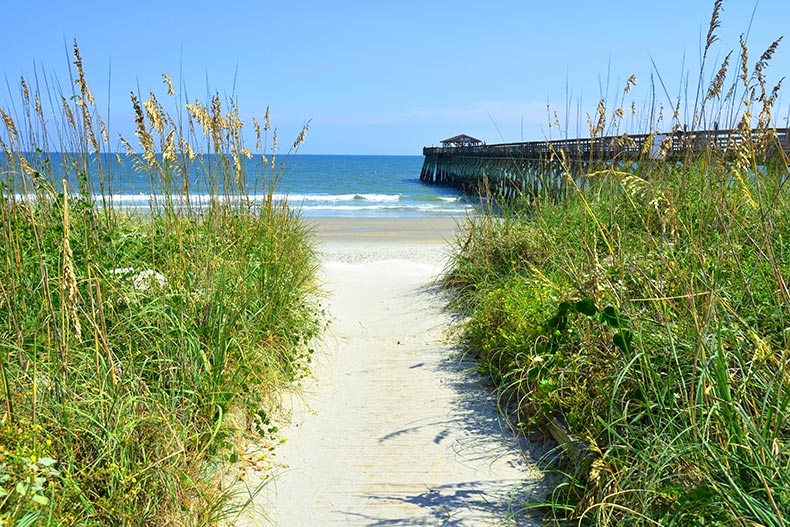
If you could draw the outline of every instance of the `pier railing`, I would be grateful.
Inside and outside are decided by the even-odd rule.
[[[506,196],[518,192],[560,191],[569,174],[576,178],[600,165],[626,163],[648,160],[676,161],[693,159],[710,154],[722,159],[731,159],[738,155],[741,145],[746,144],[756,147],[753,151],[766,159],[779,159],[785,163],[790,153],[790,128],[762,130],[711,130],[596,137],[453,147],[424,147],[423,152],[425,157],[420,179],[425,182],[477,191],[482,184],[489,190]]]
[[[764,130],[750,130],[746,136],[739,130],[716,130],[628,135],[570,139],[551,140],[456,147],[425,147],[423,151],[424,155],[457,155],[487,157],[516,157],[524,159],[543,159],[548,155],[564,153],[567,159],[587,160],[591,158],[600,160],[648,156],[656,158],[682,155],[706,153],[714,150],[722,152],[733,149],[745,140],[758,141],[770,138],[775,145],[780,145],[786,152],[790,152],[790,128]]]

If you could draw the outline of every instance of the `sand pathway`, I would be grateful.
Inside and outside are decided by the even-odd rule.
[[[257,503],[271,515],[261,525],[292,526],[430,526],[538,525],[518,512],[518,505],[541,491],[537,472],[526,460],[516,441],[502,424],[488,390],[471,371],[473,364],[461,362],[445,337],[450,321],[440,292],[430,285],[441,269],[444,247],[438,243],[405,244],[395,241],[378,246],[335,244],[325,243],[324,272],[331,295],[327,308],[333,319],[316,367],[316,375],[303,403],[295,405],[292,425],[284,433],[288,441],[277,450],[275,480],[265,488]]]

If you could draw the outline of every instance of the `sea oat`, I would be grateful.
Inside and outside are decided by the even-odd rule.
[[[780,37],[772,43],[761,56],[757,63],[755,64],[754,69],[755,73],[761,76],[763,71],[767,66],[783,38],[784,37]]]
[[[8,133],[9,140],[11,143],[15,142],[18,138],[18,134],[16,126],[11,116],[6,113],[0,107],[0,116],[2,119]]]
[[[743,85],[748,87],[749,82],[748,67],[748,48],[744,39],[744,35],[742,33],[739,39],[741,50],[741,73],[740,77],[743,83]]]
[[[653,150],[653,146],[655,141],[656,136],[658,135],[658,131],[654,131],[648,135],[642,146],[641,153],[642,155],[646,155]]]
[[[76,122],[72,111],[70,106],[66,98],[61,95],[61,100],[65,115],[66,115],[66,121],[73,129],[77,128]]]
[[[168,133],[165,139],[165,147],[162,153],[162,157],[164,161],[171,163],[171,166],[176,167],[178,162],[178,159],[176,151],[174,138],[175,130],[171,129]]]
[[[626,84],[625,93],[630,93],[632,87],[636,85],[637,81],[636,76],[632,74],[628,79]]]
[[[80,92],[83,98],[88,104],[93,105],[94,103],[94,99],[86,81],[85,78],[82,61],[76,39],[73,45],[73,52],[75,59],[75,66],[77,67],[78,77],[75,82],[80,89]]]
[[[66,315],[74,330],[74,334],[79,341],[81,338],[81,326],[78,315],[77,308],[77,299],[78,293],[76,276],[74,271],[73,254],[70,246],[69,231],[69,203],[67,183],[65,179],[63,181],[63,281],[62,283]]]
[[[260,151],[261,149],[261,129],[260,125],[255,117],[252,118],[252,119],[256,137],[256,151]]]
[[[201,105],[200,101],[196,100],[194,104],[186,104],[185,107],[191,117],[192,117],[202,126],[204,135],[208,133],[211,119],[206,108]]]
[[[167,94],[173,96],[177,94],[174,90],[173,85],[170,78],[166,73],[162,73],[162,76],[166,85],[167,85]]]
[[[137,136],[143,151],[141,156],[147,163],[149,167],[159,165],[155,153],[154,141],[147,129],[142,108],[134,92],[130,92],[133,106],[135,113],[135,120],[137,127],[135,134]]]
[[[659,147],[658,152],[658,157],[662,159],[666,157],[673,148],[673,135],[667,135],[662,141]]]
[[[293,148],[296,149],[303,143],[306,137],[307,131],[308,133],[310,126],[309,122],[304,125],[293,144]]]
[[[126,156],[128,157],[133,156],[137,153],[136,152],[134,148],[123,136],[119,136],[119,141],[126,151]]]
[[[99,117],[98,120],[101,135],[102,139],[105,144],[109,144],[109,137],[106,125],[104,121]]]
[[[758,128],[766,128],[769,126],[772,116],[772,108],[778,97],[783,81],[783,79],[781,79],[774,87],[771,92],[770,96],[763,98],[763,107],[758,118]]]
[[[143,104],[147,115],[152,125],[152,128],[156,130],[160,134],[164,134],[164,121],[163,116],[164,112],[154,93],[150,91],[150,99],[145,101]]]
[[[597,108],[597,121],[594,127],[588,115],[588,124],[591,128],[591,137],[595,137],[599,134],[603,132],[605,128],[606,119],[605,112],[606,114],[605,100],[600,98]]]
[[[20,154],[19,152],[18,156],[19,162],[23,172],[29,175],[33,175],[37,173],[37,172],[29,163],[25,155]]]
[[[190,162],[195,160],[197,156],[194,150],[191,145],[184,137],[180,137],[179,139],[182,150],[186,153],[187,158]]]
[[[20,83],[22,90],[24,100],[25,104],[29,104],[30,98],[28,87],[24,78],[25,77],[20,77]]]
[[[729,60],[732,54],[731,50],[726,56],[721,65],[710,86],[706,96],[706,100],[710,100],[719,95],[728,70]]]
[[[274,169],[275,165],[276,152],[277,148],[277,129],[275,128],[273,132],[273,136],[271,154],[271,168]]]
[[[712,45],[717,39],[715,32],[720,26],[719,14],[720,14],[722,7],[722,0],[715,0],[708,31],[706,39],[706,44],[704,49],[703,58],[707,56],[708,51]]]
[[[218,132],[222,130],[226,130],[229,128],[229,124],[227,120],[223,118],[222,111],[222,103],[220,98],[218,94],[215,94],[212,98],[212,105],[211,103],[212,111],[211,115],[214,126],[214,130]]]

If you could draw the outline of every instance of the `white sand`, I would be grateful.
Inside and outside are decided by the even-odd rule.
[[[244,524],[287,526],[539,525],[538,520],[512,519],[521,503],[543,492],[536,472],[498,415],[489,389],[474,372],[474,363],[461,361],[447,336],[451,321],[442,292],[431,284],[442,270],[448,255],[447,241],[454,238],[454,220],[353,220],[320,221],[316,230],[320,236],[331,326],[319,349],[314,375],[301,399],[294,399],[292,423],[282,431],[287,441],[276,450],[273,479],[256,499],[257,518]]]

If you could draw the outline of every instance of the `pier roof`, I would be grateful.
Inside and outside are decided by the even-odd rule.
[[[482,143],[482,141],[478,139],[465,134],[461,134],[441,141],[442,146],[446,147],[457,146],[455,147],[464,146],[474,146],[478,145]]]

